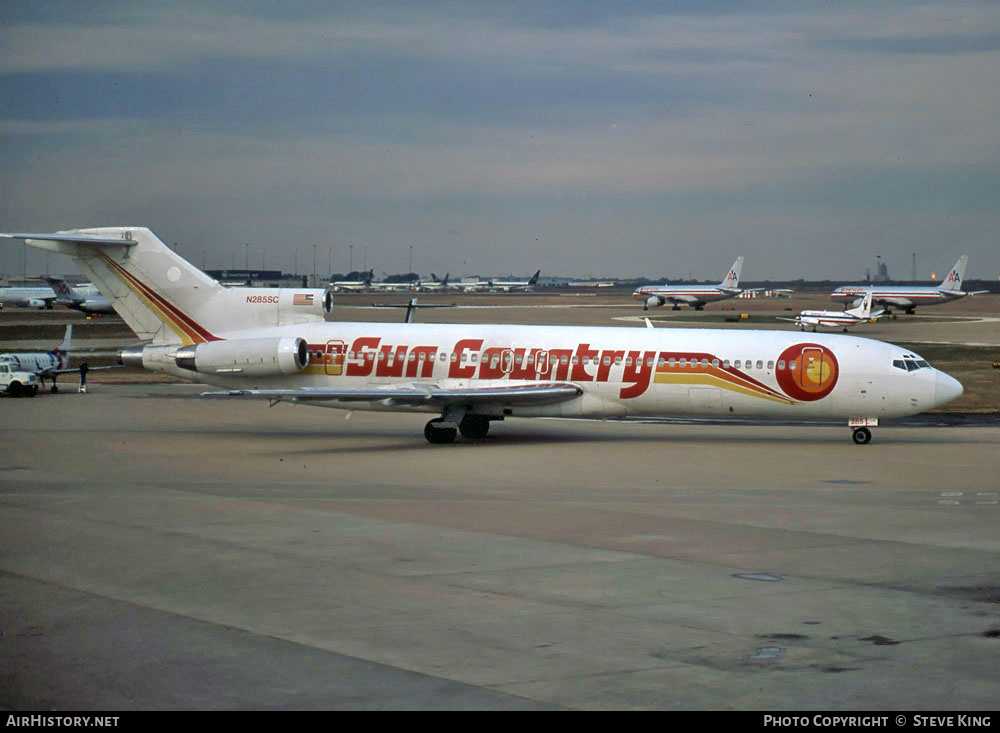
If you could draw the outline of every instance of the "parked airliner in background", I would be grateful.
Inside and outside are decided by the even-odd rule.
[[[187,262],[144,227],[109,227],[44,234],[2,234],[48,251],[70,255],[102,291],[142,341],[121,351],[122,363],[216,384],[227,391],[205,393],[209,398],[245,398],[339,408],[433,413],[423,432],[430,443],[452,442],[459,431],[469,439],[485,438],[491,422],[511,417],[607,417],[681,415],[742,418],[843,419],[854,428],[854,442],[867,443],[879,418],[918,414],[959,397],[963,386],[907,350],[883,342],[822,333],[805,340],[795,332],[780,331],[507,325],[325,322],[322,314],[307,310],[299,318],[297,291],[278,291],[272,303],[245,289],[227,289]]]
[[[56,297],[49,286],[6,286],[0,288],[0,307],[8,305],[41,309],[51,309]]]
[[[523,291],[527,291],[532,290],[539,280],[540,272],[540,268],[526,281],[505,281],[489,280],[487,283],[487,288],[492,291],[502,292]]]
[[[336,292],[357,292],[364,291],[372,287],[372,281],[374,277],[373,269],[364,274],[364,280],[338,281],[330,283],[330,287]]]
[[[115,313],[109,300],[101,294],[90,294],[86,295],[76,290],[62,277],[49,276],[45,278],[57,297],[54,303],[89,314],[104,314]]]
[[[852,326],[876,320],[883,314],[882,310],[871,313],[872,293],[870,289],[865,295],[860,306],[853,309],[842,311],[812,310],[804,310],[794,318],[777,317],[782,320],[795,322],[802,331],[811,326],[813,332],[817,331],[817,327],[840,328],[845,332]]]
[[[432,281],[430,282],[424,282],[419,285],[419,290],[430,292],[440,292],[449,290],[455,288],[454,284],[450,283],[450,273],[446,273],[443,279],[439,278],[435,273],[431,273]]]
[[[873,304],[888,308],[895,307],[903,309],[906,314],[914,314],[916,306],[930,306],[952,301],[970,295],[982,294],[989,291],[962,291],[962,285],[969,257],[962,255],[939,286],[844,286],[836,289],[831,295],[832,300],[842,302],[852,302],[855,306],[859,304],[861,299],[868,290],[873,290]]]
[[[672,303],[674,310],[679,310],[681,305],[687,305],[701,311],[706,303],[731,298],[745,291],[739,288],[739,281],[744,259],[741,255],[735,261],[722,282],[716,286],[690,285],[656,285],[639,287],[633,294],[634,298],[644,299],[644,310]]]

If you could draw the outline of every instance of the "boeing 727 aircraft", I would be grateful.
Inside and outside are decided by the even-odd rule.
[[[914,315],[916,306],[930,306],[952,301],[970,295],[982,294],[989,291],[962,291],[962,284],[968,260],[968,256],[962,255],[944,280],[937,286],[844,286],[837,289],[830,295],[832,300],[842,302],[853,302],[856,306],[869,290],[873,290],[873,304],[885,306],[902,308],[906,314]]]
[[[701,311],[706,303],[731,298],[743,292],[738,286],[744,259],[741,255],[733,264],[724,280],[717,286],[683,285],[657,285],[640,287],[633,294],[634,298],[644,299],[644,311],[651,307],[656,307],[671,303],[674,310],[679,310],[681,305],[687,305]]]
[[[778,320],[794,321],[802,331],[807,327],[811,326],[814,333],[818,327],[840,328],[845,332],[852,326],[871,321],[882,315],[884,311],[871,312],[872,293],[870,289],[864,296],[860,307],[843,311],[805,310],[793,319],[789,318],[778,317]]]
[[[854,428],[855,443],[867,443],[879,419],[916,414],[958,398],[963,386],[907,350],[881,342],[839,335],[815,335],[806,341],[794,332],[508,325],[324,322],[321,313],[297,317],[295,301],[279,297],[272,306],[213,281],[144,228],[110,227],[43,234],[5,234],[40,248],[73,257],[143,341],[122,351],[123,363],[207,382],[225,389],[205,396],[226,399],[244,398],[338,408],[432,413],[423,433],[430,443],[451,443],[459,432],[468,439],[484,439],[492,422],[511,417],[606,417],[682,415],[741,418],[842,419]]]

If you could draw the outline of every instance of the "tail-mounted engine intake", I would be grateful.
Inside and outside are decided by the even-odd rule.
[[[223,340],[203,343],[182,347],[170,354],[177,366],[194,372],[238,376],[278,376],[294,374],[303,370],[309,364],[309,351],[305,339],[289,337]]]
[[[299,288],[251,288],[231,288],[226,291],[227,304],[223,307],[237,311],[242,315],[243,326],[294,325],[299,323],[322,322],[325,316],[331,313],[333,306],[332,290]]]

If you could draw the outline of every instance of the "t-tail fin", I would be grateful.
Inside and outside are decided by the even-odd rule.
[[[319,321],[331,304],[328,293],[320,290],[226,288],[170,249],[146,227],[105,227],[65,231],[52,234],[0,234],[0,237],[23,239],[32,246],[72,257],[80,268],[109,300],[115,310],[141,339],[164,344],[180,343],[186,345],[218,340],[220,332],[233,332],[262,326]]]
[[[72,348],[72,324],[68,324],[66,328],[63,341],[58,345],[57,350],[64,354],[69,354]]]
[[[958,260],[948,274],[939,286],[939,290],[956,291],[961,291],[963,285],[968,259],[967,255],[962,255]]]
[[[72,302],[84,300],[69,284],[65,278],[54,276],[46,276],[45,279],[53,289],[59,299]]]
[[[739,256],[733,264],[724,280],[720,283],[720,287],[726,289],[738,289],[744,258],[743,256]]]
[[[868,289],[860,305],[858,307],[845,311],[848,315],[856,317],[862,320],[868,320],[871,316],[871,309],[873,294],[873,290]]]

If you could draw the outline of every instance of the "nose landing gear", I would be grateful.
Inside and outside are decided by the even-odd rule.
[[[852,438],[854,443],[860,445],[864,445],[870,442],[872,435],[870,430],[865,427],[857,427],[859,428],[854,428]]]

